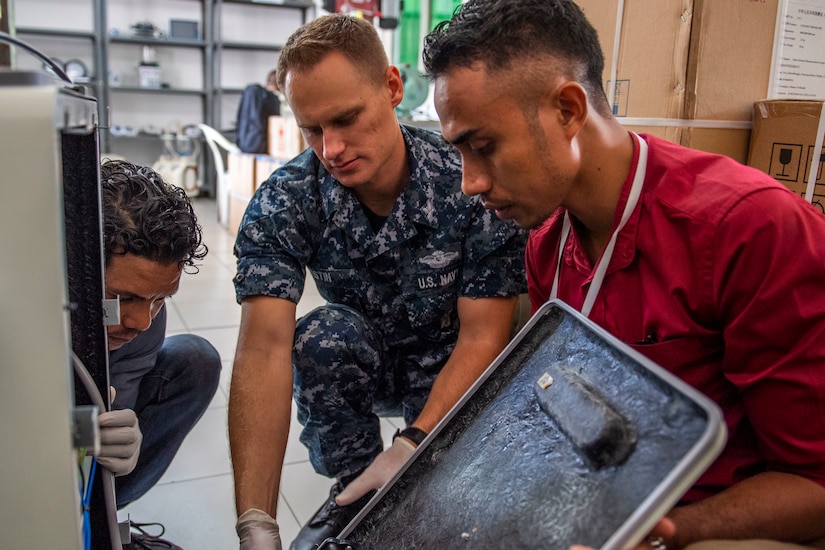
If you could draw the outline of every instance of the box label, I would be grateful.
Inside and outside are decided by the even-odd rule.
[[[771,94],[772,98],[809,98],[813,99],[825,97],[825,0],[786,0],[780,4],[774,48],[774,55]]]

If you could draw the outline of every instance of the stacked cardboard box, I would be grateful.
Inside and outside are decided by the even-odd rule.
[[[695,127],[686,129],[682,134],[681,143],[694,148],[725,154],[745,163],[748,157],[750,130],[754,102],[767,97],[769,85],[778,0],[695,0],[687,79],[685,111],[685,119],[719,122],[720,128]]]
[[[577,0],[599,33],[606,62],[604,81],[619,120],[635,131],[651,133],[690,147],[728,155],[743,163],[747,161],[753,103],[767,96],[778,0],[594,0]]]
[[[227,160],[230,191],[238,196],[250,198],[260,186],[278,167],[286,162],[270,155],[241,153],[230,153]]]
[[[685,79],[690,32],[692,0],[577,0],[588,18],[597,30],[605,58],[605,69],[603,80],[614,114],[622,120],[641,118],[668,120],[680,118],[683,110]],[[679,142],[678,128],[663,128],[633,127],[635,131],[649,132]]]
[[[263,184],[275,170],[285,162],[270,155],[258,155],[255,160],[255,190]]]
[[[825,131],[825,115],[823,101],[805,100],[764,100],[754,104],[754,124],[748,164],[767,173],[825,211],[825,147],[822,142]]]
[[[229,190],[231,194],[239,195],[247,198],[251,197],[255,187],[254,184],[255,154],[238,152],[229,152],[227,158],[227,169],[229,184]]]
[[[229,197],[227,229],[233,234],[235,234],[251,197],[260,186],[283,161],[268,155],[241,153],[228,153],[227,166],[229,185]]]
[[[268,141],[269,147],[268,151],[270,156],[283,161],[288,161],[303,151],[306,147],[302,134],[293,116],[273,116],[269,118],[268,127],[269,137]]]
[[[249,200],[255,190],[255,154],[236,152],[229,152],[227,158],[227,170],[229,186],[229,196],[227,229],[233,234],[235,234]]]

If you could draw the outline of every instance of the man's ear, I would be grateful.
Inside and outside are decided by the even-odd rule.
[[[396,108],[402,101],[404,94],[404,85],[398,67],[390,65],[386,70],[385,81],[390,92],[391,105]]]
[[[569,133],[574,134],[583,126],[588,116],[589,108],[587,93],[580,84],[572,80],[568,80],[562,84],[554,91],[553,96],[559,110],[560,121],[563,127],[567,128]]]

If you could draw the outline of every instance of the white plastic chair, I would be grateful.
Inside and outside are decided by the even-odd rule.
[[[229,186],[228,175],[222,149],[228,153],[233,152],[240,153],[239,147],[230,141],[218,131],[209,125],[203,124],[199,124],[198,126],[204,136],[212,154],[213,160],[216,170],[216,201],[218,216],[218,222],[225,227],[228,223],[229,197]]]

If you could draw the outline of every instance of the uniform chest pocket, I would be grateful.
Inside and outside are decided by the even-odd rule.
[[[424,251],[414,261],[407,273],[404,292],[416,293],[424,295],[437,295],[454,288],[457,284],[461,266],[461,252],[458,244],[454,244],[445,249]]]
[[[428,328],[433,331],[438,332],[451,326],[457,316],[455,312],[459,286],[460,265],[456,262],[440,269],[428,270],[422,270],[416,273],[412,279],[406,282],[403,290],[410,323],[413,327],[422,328]]]

